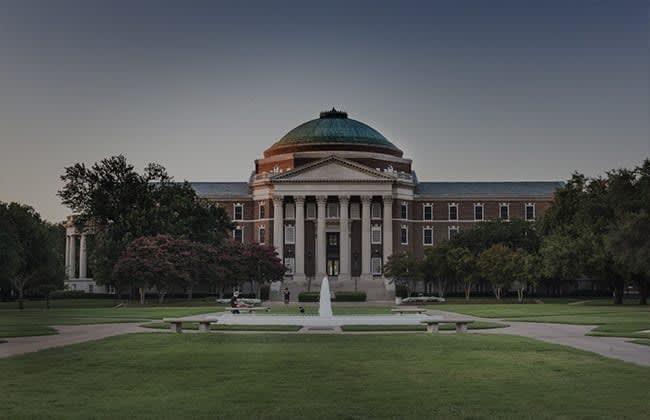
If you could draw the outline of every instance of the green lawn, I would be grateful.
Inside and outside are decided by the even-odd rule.
[[[56,334],[56,330],[50,326],[57,325],[73,325],[103,323],[134,322],[154,320],[159,320],[165,317],[187,316],[213,312],[223,311],[223,305],[209,304],[203,300],[204,306],[187,305],[185,301],[181,301],[182,306],[175,306],[179,301],[172,301],[166,305],[148,304],[142,306],[136,303],[121,302],[103,299],[68,299],[68,300],[51,300],[51,309],[45,309],[45,301],[34,301],[26,302],[24,311],[18,311],[16,302],[4,302],[0,304],[0,338]],[[390,307],[384,306],[374,306],[361,303],[350,305],[333,305],[333,311],[336,315],[359,314],[390,314]],[[299,315],[298,303],[286,306],[282,305],[274,306],[270,314],[288,314]],[[306,314],[314,315],[318,313],[318,307],[314,305],[304,305]],[[118,303],[122,303],[122,307],[114,307]]]
[[[426,331],[426,325],[344,325],[340,328],[345,332],[362,331]],[[468,325],[468,329],[484,329],[503,328],[508,326],[508,324],[488,322],[475,322]],[[456,328],[454,324],[440,324],[439,329],[442,331],[450,331]]]
[[[650,369],[605,358],[589,353],[518,337],[467,335],[309,335],[133,334],[0,360],[0,393],[3,397],[2,417],[7,419],[168,418],[280,418],[284,419],[359,418],[465,418],[480,419],[533,417],[537,419],[553,418],[574,419],[649,418],[650,406],[647,391],[650,387]]]
[[[448,304],[429,306],[430,308],[489,318],[497,318],[515,321],[541,322],[590,325],[599,325],[589,334],[597,336],[614,336],[638,338],[650,338],[650,333],[642,333],[638,331],[650,330],[650,306],[628,305],[621,306],[613,305],[603,301],[598,301],[591,304],[583,305],[571,305],[554,303],[548,304]]]
[[[28,307],[22,311],[15,309],[0,309],[0,338],[40,335],[57,334],[51,325],[74,325],[104,323],[135,322],[151,320],[158,320],[164,317],[186,316],[223,310],[217,306],[204,307],[188,307],[126,306],[118,308],[77,306],[73,307],[57,307],[53,305],[51,309],[33,308]],[[100,304],[105,302],[99,299]]]

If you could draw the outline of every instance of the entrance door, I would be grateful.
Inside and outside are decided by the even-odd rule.
[[[337,259],[328,259],[327,262],[327,275],[330,276],[338,276],[339,272],[339,260]]]
[[[326,242],[327,265],[326,267],[328,276],[338,276],[339,272],[339,232],[328,232],[326,235],[327,244]]]

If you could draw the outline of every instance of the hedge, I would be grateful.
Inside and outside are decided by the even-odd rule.
[[[298,297],[299,302],[318,302],[320,299],[320,293],[318,292],[301,292]]]
[[[364,292],[345,291],[335,292],[335,300],[339,302],[362,302],[366,301],[367,297],[366,293]]]

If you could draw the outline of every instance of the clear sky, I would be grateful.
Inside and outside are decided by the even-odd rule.
[[[150,160],[163,164],[178,181],[247,181],[255,158],[290,129],[334,106],[377,129],[412,158],[420,180],[563,180],[576,170],[593,176],[611,168],[636,165],[650,154],[649,123],[649,17],[647,0],[578,1],[574,0],[386,1],[204,2],[188,1],[0,1],[0,200],[29,203],[51,221],[63,220],[67,212],[56,196],[63,168],[77,162],[91,163],[113,154],[124,153],[139,170]]]

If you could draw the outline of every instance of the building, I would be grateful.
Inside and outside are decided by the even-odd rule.
[[[390,298],[394,293],[394,285],[382,275],[383,264],[391,254],[408,251],[421,256],[425,249],[446,240],[458,232],[486,220],[518,218],[533,221],[547,209],[560,182],[436,182],[420,181],[412,169],[412,160],[380,133],[367,125],[348,117],[347,113],[332,109],[290,131],[265,151],[262,158],[255,161],[255,167],[248,182],[192,182],[198,195],[224,206],[237,226],[232,232],[233,240],[273,245],[288,269],[284,283],[293,293],[318,287],[323,276],[328,275],[334,290],[366,290],[369,299]],[[87,235],[81,234],[69,222],[68,229],[66,261],[69,276],[68,287],[92,291],[100,291],[88,274],[86,260]],[[278,290],[281,285],[274,285],[271,290]]]

